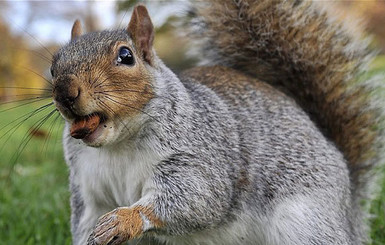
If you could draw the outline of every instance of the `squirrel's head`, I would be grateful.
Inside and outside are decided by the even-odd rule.
[[[149,70],[154,64],[154,53],[153,49],[154,29],[146,8],[140,4],[134,10],[128,27],[124,30],[106,31],[90,33],[83,35],[79,21],[75,21],[72,30],[70,42],[59,50],[54,56],[51,68],[53,79],[53,96],[56,106],[65,119],[70,125],[70,132],[72,137],[83,140],[87,144],[91,146],[101,146],[116,141],[127,127],[126,123],[143,113],[143,109],[153,96],[152,82],[154,78]]]

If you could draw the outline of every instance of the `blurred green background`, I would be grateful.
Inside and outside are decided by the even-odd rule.
[[[108,28],[123,27],[129,22],[130,8],[139,0],[114,2],[108,1],[80,1],[74,2],[24,1],[20,2],[0,1],[0,244],[71,244],[68,180],[68,170],[63,158],[61,143],[62,120],[52,105],[44,107],[52,101],[43,97],[49,96],[49,85],[43,78],[49,79],[49,66],[52,53],[69,38],[73,19],[80,18],[88,31],[104,29],[103,22],[110,22]],[[186,54],[190,47],[180,32],[175,32],[179,14],[183,14],[186,1],[146,1],[157,30],[155,46],[160,57],[176,72],[192,66],[197,62],[194,56]],[[373,46],[381,51],[371,66],[370,76],[385,72],[385,1],[343,1],[338,6],[339,10],[355,17],[364,19],[367,23],[366,32],[373,36]],[[383,181],[381,193],[372,204],[371,209],[373,216],[371,223],[373,244],[385,244],[385,181]],[[23,14],[23,19],[18,18],[15,9]]]

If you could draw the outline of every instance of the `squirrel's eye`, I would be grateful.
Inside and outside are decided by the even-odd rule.
[[[134,63],[134,58],[132,53],[130,49],[126,47],[121,47],[123,48],[120,48],[118,56],[117,61],[118,64],[133,65]]]
[[[54,77],[53,71],[53,67],[51,65],[50,70],[51,76]]]

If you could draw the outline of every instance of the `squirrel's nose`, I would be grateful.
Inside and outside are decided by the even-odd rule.
[[[55,101],[59,103],[63,106],[69,109],[71,109],[72,106],[80,96],[81,92],[81,88],[75,80],[66,78],[60,78],[62,79],[56,81],[53,92],[54,97]]]

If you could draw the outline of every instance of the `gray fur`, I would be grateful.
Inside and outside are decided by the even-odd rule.
[[[346,163],[341,154],[319,131],[309,118],[294,101],[270,87],[265,91],[243,91],[241,96],[235,91],[229,90],[229,94],[221,95],[191,79],[185,78],[182,83],[163,67],[159,73],[159,77],[171,77],[167,79],[157,80],[163,85],[158,87],[158,96],[151,101],[146,108],[146,112],[158,120],[151,120],[138,132],[137,137],[131,139],[137,148],[147,147],[150,140],[153,148],[146,151],[170,152],[166,157],[152,167],[152,181],[157,189],[157,194],[152,197],[151,201],[155,206],[156,213],[168,225],[152,234],[160,240],[176,244],[195,244],[191,241],[213,244],[218,243],[218,237],[211,238],[207,231],[212,230],[213,235],[222,232],[224,228],[235,224],[241,225],[245,234],[242,238],[232,234],[231,245],[235,240],[239,244],[308,244],[353,244],[358,241],[354,230],[350,199],[350,184]],[[263,221],[273,217],[276,208],[286,200],[296,199],[299,195],[312,200],[311,213],[306,217],[310,220],[302,220],[298,217],[280,217],[280,223],[290,225],[298,238],[279,230],[282,237],[264,231],[259,234],[253,234],[259,230],[265,230]],[[66,154],[68,159],[82,153],[76,149],[76,140],[68,139]],[[73,229],[76,229],[76,204],[80,201],[73,201]],[[250,227],[238,218],[245,215],[255,223]],[[240,178],[248,178],[245,184],[239,184]],[[238,105],[231,102],[229,98],[239,100]],[[73,198],[77,199],[77,192],[72,192]],[[307,234],[300,233],[305,229],[309,230]]]

